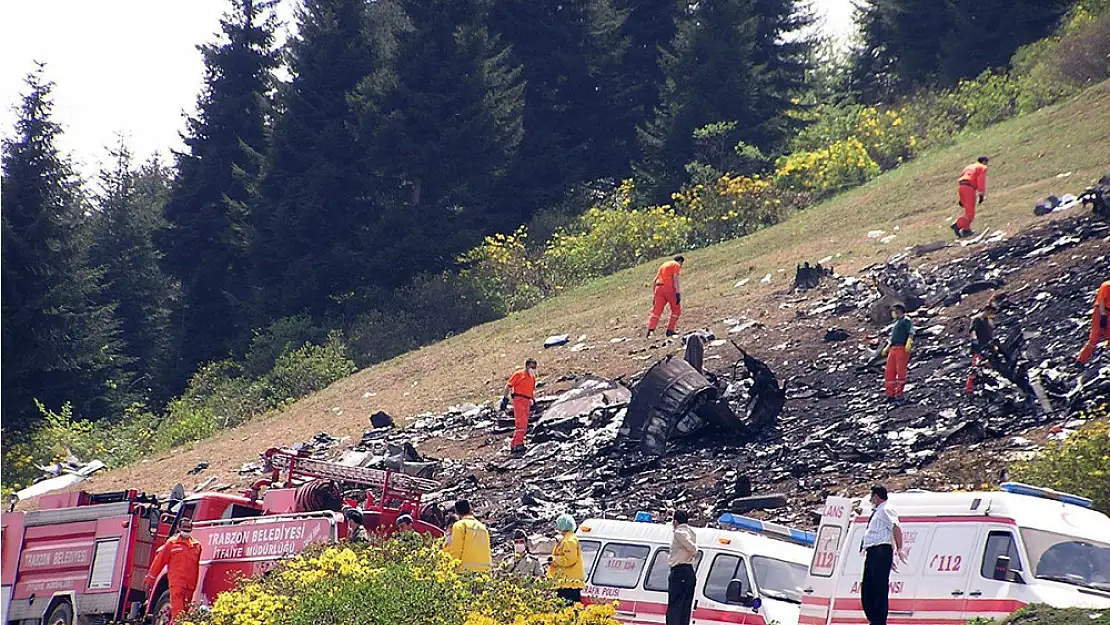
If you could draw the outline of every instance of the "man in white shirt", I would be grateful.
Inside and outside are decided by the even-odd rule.
[[[906,558],[902,545],[902,533],[897,513],[887,504],[888,492],[884,486],[876,485],[871,488],[870,502],[874,506],[861,543],[861,550],[865,552],[865,558],[860,597],[862,607],[870,625],[886,625],[889,606],[888,601],[889,576],[892,570],[897,570],[893,555],[897,553],[900,561],[906,562]]]
[[[668,562],[670,569],[668,580],[668,603],[666,613],[666,625],[689,625],[696,581],[694,565],[697,553],[696,539],[693,529],[688,525],[689,513],[683,509],[674,512],[674,532],[668,555]]]

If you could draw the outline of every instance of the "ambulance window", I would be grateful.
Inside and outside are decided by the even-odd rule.
[[[742,581],[745,590],[753,591],[743,559],[734,555],[718,554],[713,561],[706,580],[703,593],[707,598],[720,603],[727,603],[726,592],[728,584],[734,579],[738,579]]]
[[[669,548],[664,547],[657,550],[654,557],[644,584],[646,590],[667,592],[668,588],[668,580],[670,570],[668,560]],[[696,554],[694,566],[695,572],[700,567],[700,563],[704,554],[699,550]]]
[[[642,571],[645,567],[650,548],[643,545],[638,545],[614,543],[607,543],[601,552],[601,556],[593,573],[592,580],[594,584],[620,588],[633,588],[638,585]]]
[[[991,531],[987,539],[981,566],[981,576],[988,579],[993,579],[995,563],[1000,556],[1009,556],[1011,571],[1018,572],[1022,571],[1020,556],[1013,535],[1008,531]],[[1010,581],[1015,581],[1019,577],[1012,575]]]
[[[600,548],[600,542],[591,540],[583,540],[579,543],[583,560],[586,579],[589,579],[598,552]]]

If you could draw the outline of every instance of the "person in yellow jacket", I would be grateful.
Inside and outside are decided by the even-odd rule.
[[[552,582],[558,596],[566,601],[574,603],[581,603],[581,592],[585,585],[585,571],[580,544],[575,534],[576,524],[572,516],[568,514],[562,514],[556,520],[556,526],[561,534],[551,556],[551,563],[548,569],[548,577]]]
[[[452,526],[451,531],[444,549],[452,558],[459,561],[458,570],[463,571],[490,571],[492,567],[492,561],[489,532],[485,525],[479,521],[473,516],[470,502],[464,499],[459,499],[455,504],[454,509],[459,518]]]

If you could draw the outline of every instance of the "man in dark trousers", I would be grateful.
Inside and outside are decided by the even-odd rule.
[[[870,625],[886,625],[888,612],[888,593],[889,577],[892,570],[897,570],[894,560],[895,552],[901,562],[906,562],[906,557],[902,547],[902,534],[897,513],[887,504],[888,494],[884,486],[876,485],[871,488],[870,501],[873,507],[861,544],[861,549],[865,554],[865,558],[860,596],[862,607]]]
[[[676,510],[673,521],[674,531],[668,555],[668,562],[670,569],[668,580],[668,603],[666,613],[666,625],[689,625],[690,621],[696,580],[694,566],[697,550],[696,539],[693,529],[688,525],[689,513],[684,510]]]

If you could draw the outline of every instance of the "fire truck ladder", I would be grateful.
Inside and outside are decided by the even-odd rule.
[[[440,484],[436,481],[391,471],[362,467],[355,467],[299,456],[296,452],[278,449],[270,449],[263,455],[274,471],[276,479],[281,471],[286,471],[286,481],[291,483],[294,476],[301,476],[328,479],[381,489],[383,493],[412,496],[419,500],[420,495],[440,489]]]

